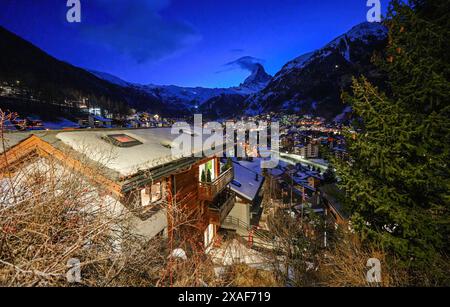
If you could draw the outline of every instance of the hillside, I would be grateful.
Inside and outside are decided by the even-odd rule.
[[[56,59],[30,43],[0,26],[0,82],[14,83],[20,81],[21,86],[31,90],[34,97],[42,104],[54,105],[75,104],[82,98],[87,98],[90,105],[101,107],[110,112],[120,115],[128,114],[130,108],[173,116],[187,115],[201,111],[205,116],[213,119],[233,117],[245,114],[252,115],[271,111],[318,115],[329,119],[342,120],[350,110],[340,99],[341,92],[349,88],[353,76],[364,75],[376,84],[382,83],[383,78],[370,62],[373,52],[384,49],[387,39],[387,31],[380,23],[363,23],[356,26],[346,33],[338,37],[322,48],[300,56],[285,64],[275,76],[268,75],[261,64],[256,65],[250,76],[238,86],[229,88],[182,87],[169,85],[144,85],[130,83],[107,73],[85,70]]]
[[[384,48],[387,40],[387,29],[379,23],[362,23],[320,49],[303,55],[289,62],[274,76],[266,87],[256,94],[251,96],[246,102],[248,106],[246,113],[250,115],[270,111],[279,111],[314,114],[332,119],[340,115],[347,108],[340,100],[341,91],[349,88],[352,76],[364,75],[377,84],[381,81],[382,77],[370,61],[374,52]]]
[[[121,114],[126,114],[130,107],[145,105],[156,110],[161,110],[165,109],[160,101],[151,97],[147,94],[134,89],[120,86],[97,77],[90,72],[54,58],[35,46],[2,27],[0,27],[0,77],[0,81],[16,84],[18,80],[21,87],[30,90],[35,98],[45,104],[64,104],[64,101],[78,101],[83,97],[87,97],[90,104],[103,108],[112,113]]]

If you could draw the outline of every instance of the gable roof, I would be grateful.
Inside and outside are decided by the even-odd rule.
[[[61,132],[56,135],[56,138],[73,149],[100,163],[123,176],[131,176],[141,171],[148,170],[176,161],[180,160],[184,157],[173,155],[171,147],[176,139],[179,135],[171,133],[172,128],[151,128],[153,129],[103,130],[93,131],[89,130]],[[126,135],[142,143],[128,148],[117,146],[106,140],[110,135],[119,135]],[[194,135],[186,134],[193,139]],[[203,139],[209,137],[204,134]],[[193,149],[191,153],[195,153]]]
[[[264,177],[256,172],[250,169],[239,164],[239,162],[233,162],[234,172],[234,182],[241,184],[239,186],[232,182],[229,187],[240,196],[252,202],[256,197],[264,182]],[[258,174],[258,181],[256,181],[256,177]]]
[[[173,172],[188,167],[204,157],[191,157],[173,156],[170,146],[178,135],[171,135],[171,128],[156,128],[152,129],[97,129],[66,131],[47,131],[16,133],[9,133],[5,135],[8,142],[7,154],[13,157],[26,154],[26,148],[35,149],[39,147],[41,151],[61,155],[61,160],[70,159],[77,161],[87,160],[99,165],[105,178],[120,185],[119,190],[127,191],[137,184],[142,185],[149,181],[159,179],[169,172]],[[141,142],[142,144],[127,148],[119,147],[104,139],[109,135],[125,134]],[[4,162],[0,160],[0,165]]]

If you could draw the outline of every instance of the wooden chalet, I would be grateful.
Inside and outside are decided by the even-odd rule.
[[[235,193],[228,187],[234,176],[233,168],[224,170],[218,157],[172,157],[171,152],[171,144],[178,135],[171,135],[171,128],[155,128],[157,129],[91,130],[63,131],[44,131],[31,133],[9,133],[5,135],[9,145],[7,150],[0,155],[0,168],[8,172],[0,172],[14,177],[14,171],[22,162],[31,159],[44,159],[50,156],[56,159],[62,164],[70,166],[73,170],[82,172],[86,179],[100,184],[108,191],[108,195],[121,203],[133,215],[135,231],[150,238],[161,233],[170,236],[186,235],[192,240],[206,248],[211,245],[218,229],[232,209],[235,202]],[[88,172],[82,163],[87,160],[99,167]],[[101,157],[101,153],[108,153],[108,159]]]

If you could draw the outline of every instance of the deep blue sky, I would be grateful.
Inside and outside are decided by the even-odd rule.
[[[319,48],[337,36],[342,34],[358,23],[365,21],[367,9],[365,0],[132,0],[81,0],[82,10],[82,23],[70,24],[66,21],[66,0],[1,0],[0,15],[0,24],[56,57],[81,67],[107,72],[132,82],[191,86],[224,87],[238,85],[250,73],[238,65],[225,65],[246,55],[260,60],[270,74],[274,74],[288,61],[302,54]],[[385,10],[389,0],[382,0],[382,6]]]

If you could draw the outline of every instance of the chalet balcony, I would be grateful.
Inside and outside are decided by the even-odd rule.
[[[230,189],[226,189],[221,193],[218,196],[215,202],[209,206],[210,222],[219,226],[226,218],[235,205],[236,194],[232,191]]]
[[[233,167],[223,173],[216,179],[212,182],[200,182],[199,187],[199,199],[202,200],[210,201],[210,202],[214,201],[217,196],[221,193],[234,178],[234,172]]]
[[[146,220],[153,216],[160,211],[168,207],[168,205],[167,201],[160,201],[160,202],[150,205],[143,207],[137,215],[143,220]]]

